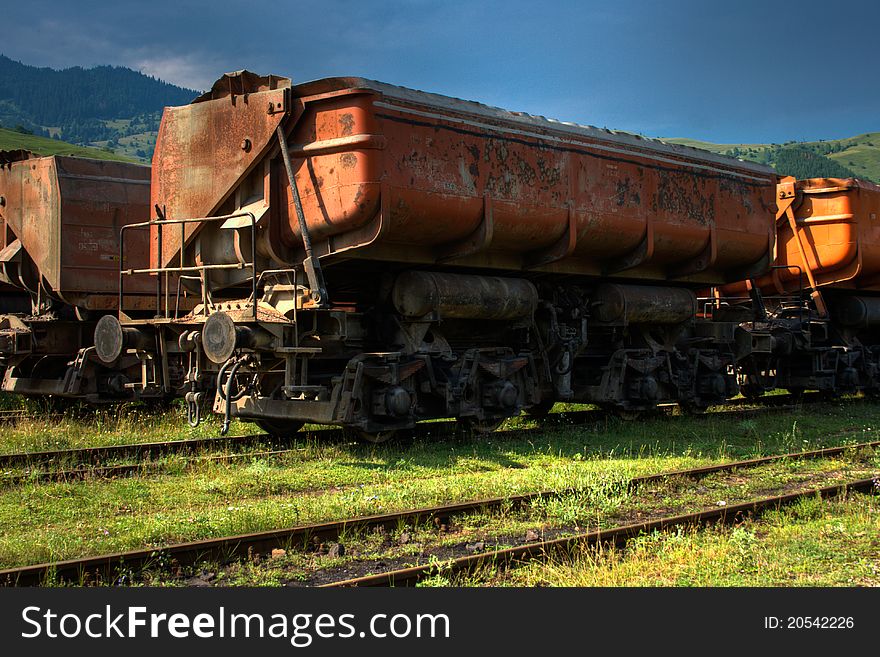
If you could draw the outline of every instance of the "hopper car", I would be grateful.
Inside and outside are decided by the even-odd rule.
[[[128,275],[179,276],[179,285],[157,289],[158,317],[140,320],[123,312],[100,319],[94,339],[98,355],[109,365],[154,343],[161,363],[187,358],[185,395],[192,419],[207,410],[256,422],[274,434],[294,431],[305,422],[341,425],[377,442],[424,419],[452,417],[481,432],[524,409],[540,415],[558,401],[593,403],[631,415],[668,401],[699,410],[737,394],[736,321],[697,318],[699,290],[761,276],[770,270],[775,247],[776,174],[768,167],[632,135],[554,121],[358,78],[332,78],[294,86],[288,78],[242,72],[226,75],[190,105],[166,109],[156,145],[151,184],[150,260],[123,266],[123,287]],[[142,386],[163,386],[161,366],[145,374]],[[187,296],[197,305],[184,315],[176,307]]]
[[[777,249],[772,269],[763,276],[712,290],[711,313],[719,317],[742,319],[740,373],[742,392],[751,397],[779,387],[797,393],[812,389],[834,394],[861,392],[875,396],[880,390],[880,213],[880,186],[862,180],[821,178],[802,180],[786,177],[777,184]]]
[[[0,294],[3,301],[0,308],[0,390],[21,395],[104,401],[115,401],[157,396],[158,391],[128,385],[131,380],[141,380],[142,360],[134,356],[120,359],[110,368],[96,356],[93,341],[95,325],[101,316],[118,310],[119,251],[118,246],[120,227],[149,217],[149,167],[134,164],[61,156],[42,157],[21,150],[0,152]],[[147,276],[133,277],[123,303],[133,315],[155,314],[154,282]],[[146,235],[130,244],[130,252],[145,257],[149,250]]]

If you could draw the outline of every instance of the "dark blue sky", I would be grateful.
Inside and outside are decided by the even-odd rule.
[[[693,0],[577,2],[421,0],[373,2],[343,0],[248,2],[197,2],[193,0],[113,2],[31,0],[5,4],[0,52],[28,64],[57,67],[119,63],[185,86],[205,89],[222,72],[243,68],[288,76],[299,81],[334,75],[358,75],[550,117],[665,137],[686,136],[720,142],[763,142],[844,137],[880,129],[880,2],[807,2]]]

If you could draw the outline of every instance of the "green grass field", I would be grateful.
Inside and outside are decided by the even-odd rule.
[[[39,155],[62,155],[98,159],[131,162],[138,162],[132,158],[100,149],[74,145],[58,140],[33,135],[23,134],[13,130],[0,128],[0,150],[11,150],[22,149],[31,151]]]
[[[855,495],[844,500],[826,501],[810,498],[791,507],[769,512],[759,519],[748,519],[735,527],[687,528],[678,531],[643,535],[630,542],[625,549],[609,548],[582,552],[545,563],[535,562],[506,574],[503,584],[520,586],[880,586],[880,498]],[[457,582],[472,585],[485,584],[485,576]]]

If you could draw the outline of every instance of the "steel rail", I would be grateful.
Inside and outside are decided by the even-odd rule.
[[[189,439],[91,447],[60,450],[0,454],[0,468],[31,466],[38,464],[64,463],[73,464],[98,463],[109,460],[131,458],[155,458],[170,454],[189,453],[211,449],[260,444],[274,440],[267,434],[247,434],[249,435]],[[298,437],[307,438],[314,432],[302,432]]]
[[[229,559],[256,553],[266,553],[276,548],[298,544],[305,545],[314,540],[336,540],[346,530],[384,528],[391,531],[402,524],[414,525],[432,521],[446,525],[451,516],[510,505],[516,507],[541,499],[546,499],[578,492],[577,487],[560,490],[549,490],[512,496],[484,499],[292,527],[288,528],[174,544],[163,547],[135,550],[11,568],[0,570],[0,585],[25,586],[39,585],[52,575],[63,581],[79,581],[85,574],[98,574],[111,580],[120,569],[136,571],[173,560],[181,567],[211,559]],[[703,477],[711,474],[756,467],[788,459],[819,459],[838,455],[851,450],[880,447],[880,441],[864,443],[770,456],[635,477],[627,481],[626,485],[631,488],[676,477]]]
[[[321,588],[396,586],[406,586],[413,585],[426,578],[440,573],[447,575],[473,571],[485,565],[506,566],[537,558],[569,553],[573,550],[602,545],[622,546],[631,539],[643,534],[682,526],[701,525],[713,523],[728,524],[736,522],[749,515],[756,516],[767,510],[777,508],[811,497],[830,498],[851,492],[872,493],[879,487],[876,477],[771,497],[724,507],[706,509],[693,513],[664,517],[653,520],[636,523],[494,551],[465,556],[444,562],[427,564],[325,584]]]
[[[273,437],[266,433],[150,442],[68,449],[0,454],[0,469],[6,469],[58,463],[69,464],[98,464],[102,462],[132,458],[155,458],[172,454],[182,454],[215,449],[268,443],[282,445],[303,440],[338,441],[355,438],[340,427],[305,431],[300,431],[285,437]],[[728,413],[761,413],[762,407],[779,408],[791,405],[797,398],[792,395],[777,395],[754,400],[733,400],[718,407],[731,409],[691,416],[699,418],[723,416]],[[612,413],[602,410],[582,410],[550,414],[538,419],[546,424],[581,425],[613,417]],[[457,432],[455,419],[417,424],[413,432],[414,436],[423,437],[439,432],[448,437]],[[544,427],[524,429],[496,431],[491,434],[494,438],[526,432],[540,432]],[[737,406],[756,405],[758,409],[734,410]],[[662,405],[660,410],[677,408],[676,404]],[[814,402],[821,403],[825,399],[816,397]],[[815,399],[809,395],[805,399]]]
[[[12,486],[24,483],[37,483],[79,481],[89,479],[111,479],[144,474],[165,472],[174,464],[152,461],[136,463],[78,468],[67,470],[37,470],[0,476],[0,486]],[[183,468],[191,468],[200,464],[212,462],[223,462],[246,461],[258,458],[269,458],[290,454],[300,448],[287,448],[276,450],[197,456],[178,462]]]

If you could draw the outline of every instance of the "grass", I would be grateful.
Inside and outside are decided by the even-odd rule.
[[[629,424],[613,420],[590,426],[561,428],[517,438],[439,440],[426,438],[409,445],[369,446],[343,443],[325,444],[301,441],[293,452],[270,460],[256,458],[245,464],[202,463],[190,470],[172,468],[160,476],[64,483],[28,484],[0,491],[0,565],[9,566],[175,542],[476,498],[575,486],[610,496],[623,478],[762,454],[787,452],[832,444],[870,440],[875,435],[876,415],[873,404],[859,402],[811,407],[795,413],[779,411],[744,420],[722,416],[701,418],[673,417]],[[113,438],[117,429],[138,431],[145,440],[150,432],[183,424],[172,415],[149,421],[122,419],[121,424],[65,420],[68,433],[78,426],[77,444]],[[19,444],[27,438],[19,434],[13,437]],[[98,427],[102,433],[97,439],[92,434]]]
[[[184,420],[183,407],[177,402],[170,411],[158,413],[141,404],[109,405],[105,407],[73,407],[60,413],[36,400],[29,400],[6,395],[0,397],[0,410],[24,410],[30,416],[0,426],[0,454],[68,449],[218,436],[222,422],[220,417],[212,414],[204,418],[203,423],[197,428],[190,427]],[[256,426],[248,422],[233,421],[230,430],[230,435],[242,435],[261,432]]]
[[[433,561],[440,564],[446,559],[473,551],[485,551],[550,537],[569,535],[583,530],[639,521],[648,518],[718,505],[720,499],[729,504],[765,496],[783,489],[808,489],[840,480],[861,477],[880,466],[880,456],[872,452],[841,459],[799,463],[780,463],[736,476],[714,475],[697,482],[679,479],[657,483],[635,493],[627,488],[625,478],[610,470],[608,476],[583,478],[576,492],[537,502],[522,508],[493,509],[453,518],[448,529],[440,532],[430,523],[414,528],[401,527],[390,534],[380,531],[352,531],[339,539],[345,548],[343,555],[332,554],[325,548],[290,551],[280,559],[251,559],[236,562],[229,566],[205,563],[199,572],[210,573],[213,584],[244,585],[277,585],[292,582],[325,581]],[[175,579],[168,579],[167,571],[148,575],[147,582],[153,585],[175,583]],[[454,583],[444,577],[441,573],[432,583],[439,586]],[[494,583],[497,578],[483,575],[479,583]]]
[[[546,563],[533,563],[509,572],[503,584],[523,586],[879,586],[880,579],[880,499],[856,494],[846,499],[827,501],[811,498],[732,527],[715,526],[709,529],[683,528],[676,531],[644,535],[630,542],[624,550],[611,548],[582,552]],[[478,584],[481,580],[472,578],[469,583]]]
[[[59,140],[39,136],[24,134],[0,127],[0,150],[11,150],[22,149],[31,151],[39,155],[61,155],[106,160],[110,160],[130,162],[136,162],[140,160],[100,149],[75,145]]]

